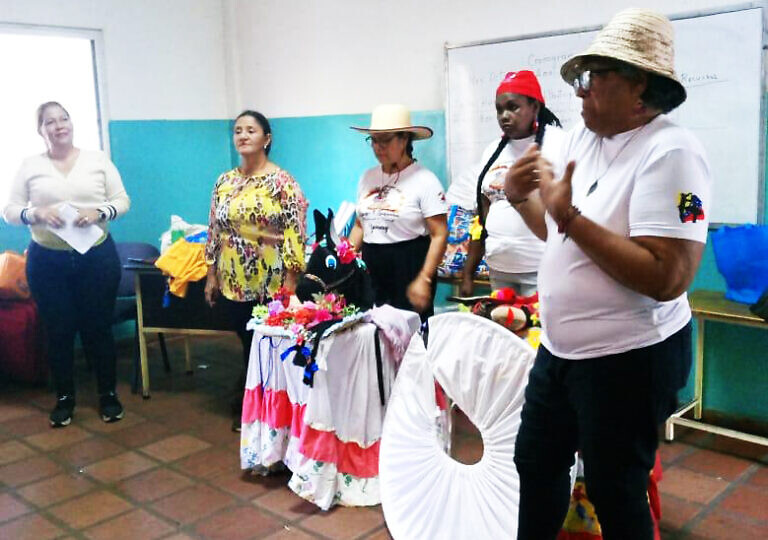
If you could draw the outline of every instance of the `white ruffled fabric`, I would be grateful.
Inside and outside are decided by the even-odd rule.
[[[480,538],[512,538],[516,536],[519,493],[519,480],[513,458],[527,378],[536,352],[525,342],[498,324],[474,315],[462,313],[446,313],[431,318],[429,322],[429,345],[426,350],[419,336],[412,338],[393,389],[383,429],[380,452],[379,476],[382,504],[389,531],[396,540],[432,538],[473,539]],[[483,438],[484,453],[480,461],[473,465],[460,464],[443,451],[436,423],[439,413],[434,396],[434,379],[439,382],[447,394],[477,427]]]
[[[293,354],[281,360],[280,355],[295,344],[295,336],[282,328],[253,324],[248,325],[254,332],[245,391],[262,395],[265,408],[268,400],[279,411],[268,414],[254,405],[257,401],[245,399],[240,452],[242,468],[260,471],[268,469],[281,461],[293,472],[288,486],[300,496],[325,510],[338,503],[356,507],[380,504],[378,476],[356,476],[328,461],[319,461],[305,454],[303,444],[307,429],[330,434],[324,441],[356,445],[375,457],[365,462],[376,464],[378,457],[378,447],[386,406],[395,377],[397,360],[386,332],[380,333],[385,405],[381,404],[375,355],[374,334],[377,326],[365,321],[362,314],[341,322],[326,330],[316,357],[319,369],[315,372],[313,388],[302,383],[304,368],[292,364]],[[401,317],[398,328],[418,329],[418,314],[395,309],[390,317]],[[291,426],[275,425],[278,419],[291,419]]]

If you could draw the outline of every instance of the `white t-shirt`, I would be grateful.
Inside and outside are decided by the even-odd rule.
[[[425,218],[447,213],[447,206],[442,186],[434,174],[417,163],[413,163],[401,171],[391,175],[383,172],[381,165],[368,170],[362,175],[358,185],[357,206],[357,214],[363,226],[364,242],[376,244],[389,244],[413,239],[428,234]]]
[[[536,272],[546,244],[533,234],[517,211],[509,204],[504,193],[504,184],[507,171],[534,141],[534,136],[523,139],[510,140],[487,172],[483,180],[482,189],[484,195],[491,202],[485,224],[488,234],[485,243],[485,259],[489,267],[494,270],[507,273],[521,273]],[[498,146],[498,140],[491,143],[484,151],[476,179]],[[552,126],[546,129],[557,129]]]
[[[127,212],[130,206],[130,200],[124,188],[120,174],[114,165],[104,152],[81,149],[71,171],[65,176],[54,166],[47,154],[37,154],[25,159],[11,185],[6,207],[2,210],[4,218],[11,224],[21,225],[21,211],[28,206],[46,206],[67,202],[77,208],[101,210],[111,220]],[[31,225],[32,239],[39,244],[52,249],[67,249],[69,245],[42,225]],[[106,231],[107,223],[98,223],[100,227]]]
[[[711,204],[711,182],[710,169],[702,147],[692,134],[661,115],[643,127],[608,138],[601,138],[580,124],[568,135],[556,170],[562,170],[569,159],[577,162],[572,182],[573,202],[585,217],[622,236],[652,236],[684,239],[705,243]],[[548,240],[539,273],[540,312],[543,329],[542,342],[554,355],[570,359],[580,359],[615,354],[659,343],[685,326],[691,315],[686,293],[669,302],[660,302],[625,287],[606,274],[574,242],[563,238],[551,217],[546,215]],[[597,184],[589,195],[590,186]]]

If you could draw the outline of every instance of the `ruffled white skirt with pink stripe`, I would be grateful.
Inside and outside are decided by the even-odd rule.
[[[293,351],[281,360],[281,355],[295,345],[295,338],[287,331],[277,327],[255,326],[244,398],[241,439],[241,465],[243,469],[263,469],[282,461],[294,473],[288,485],[294,492],[325,510],[336,504],[351,506],[367,506],[380,504],[378,476],[379,443],[386,406],[400,356],[398,344],[390,342],[387,332],[380,332],[381,369],[383,392],[380,392],[375,351],[374,333],[377,327],[372,322],[361,322],[336,331],[329,329],[329,334],[321,340],[316,360],[320,369],[314,373],[313,388],[302,383],[304,368],[293,364]],[[409,312],[400,312],[414,333],[418,325],[418,316]]]

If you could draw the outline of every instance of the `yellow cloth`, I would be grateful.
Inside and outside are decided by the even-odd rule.
[[[169,289],[171,293],[179,297],[185,297],[188,283],[194,281],[198,281],[206,276],[208,267],[205,262],[204,255],[205,245],[200,243],[190,243],[182,238],[171,245],[167,251],[157,259],[154,265],[170,276],[169,283]]]
[[[483,227],[479,221],[479,216],[475,216],[473,219],[469,228],[469,233],[471,240],[476,241],[480,240],[482,237]]]

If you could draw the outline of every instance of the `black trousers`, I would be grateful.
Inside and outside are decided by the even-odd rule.
[[[362,250],[362,257],[369,270],[375,293],[375,305],[387,304],[400,309],[416,311],[408,299],[406,294],[408,286],[420,272],[424,264],[431,240],[429,236],[422,236],[411,240],[389,244],[379,244],[363,243]],[[426,311],[419,313],[423,322],[435,312],[433,307],[436,288],[433,279],[430,305]]]
[[[588,496],[593,503],[606,540],[652,539],[653,531],[647,492],[649,474],[653,466],[658,443],[658,428],[675,409],[677,391],[685,385],[691,365],[691,322],[661,343],[615,355],[583,360],[568,360],[557,357],[541,346],[530,374],[515,452],[515,461],[520,477],[520,498],[518,539],[531,540],[554,539],[563,523],[569,503],[569,471],[577,449],[582,452]]]
[[[116,356],[112,325],[117,290],[121,273],[120,261],[112,237],[108,236],[103,242],[82,255],[75,251],[51,250],[33,242],[29,245],[27,257],[27,276],[31,293],[38,307],[48,339],[48,356],[58,396],[75,394],[73,368],[75,335],[79,332],[84,351],[96,370],[98,392],[102,394],[116,390]]]
[[[233,417],[240,418],[242,411],[243,394],[247,376],[247,371],[253,335],[253,331],[246,330],[247,322],[251,319],[253,307],[258,302],[252,301],[232,301],[220,295],[213,308],[216,320],[223,320],[228,328],[236,332],[242,344],[243,358],[243,366],[239,373],[233,389],[233,395],[231,403]]]

